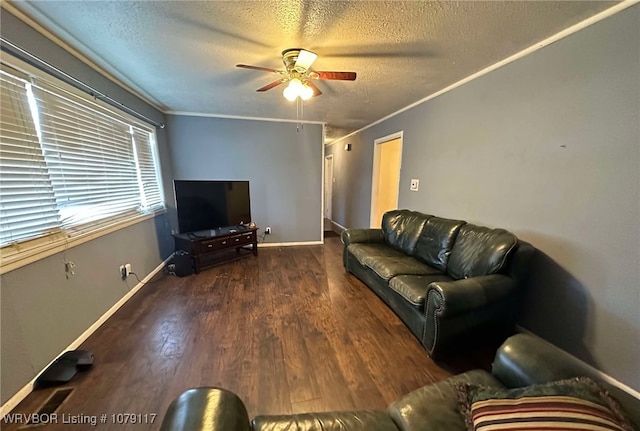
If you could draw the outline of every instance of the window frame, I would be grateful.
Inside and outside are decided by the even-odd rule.
[[[90,241],[166,213],[166,201],[162,181],[162,169],[159,157],[157,131],[154,127],[129,114],[95,98],[47,73],[42,71],[11,55],[4,55],[1,62],[10,68],[40,80],[44,80],[89,102],[95,104],[117,116],[125,118],[133,126],[145,125],[145,128],[152,130],[150,139],[151,145],[151,151],[155,160],[155,169],[157,177],[159,194],[162,201],[162,206],[148,209],[147,211],[138,211],[129,215],[124,214],[113,221],[109,219],[86,223],[79,226],[59,229],[52,233],[34,238],[7,244],[0,248],[0,275]]]

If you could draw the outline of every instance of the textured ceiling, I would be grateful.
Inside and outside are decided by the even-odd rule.
[[[582,1],[461,1],[457,2],[387,1],[342,2],[325,1],[20,1],[13,4],[108,72],[156,103],[163,111],[284,119],[296,119],[296,107],[282,97],[282,87],[258,94],[256,89],[276,79],[278,75],[235,68],[237,62],[281,69],[281,50],[300,46],[320,55],[312,68],[318,70],[357,71],[356,82],[317,81],[324,94],[304,103],[304,120],[326,121],[328,142],[365,126],[544,39],[609,7],[616,2]]]

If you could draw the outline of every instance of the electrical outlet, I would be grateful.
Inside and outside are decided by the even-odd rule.
[[[130,263],[126,263],[125,266],[127,276],[131,274],[132,274],[132,265]]]
[[[410,186],[410,190],[413,191],[418,191],[419,189],[419,179],[411,179]]]
[[[265,229],[265,234],[269,235],[270,234],[272,233],[271,227],[267,226]]]
[[[119,267],[121,279],[124,280],[126,279],[128,274],[127,275],[127,270],[125,265],[120,265],[120,267]]]

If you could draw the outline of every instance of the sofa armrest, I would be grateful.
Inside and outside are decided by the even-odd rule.
[[[388,408],[389,414],[400,430],[407,431],[453,431],[466,429],[463,417],[459,414],[458,403],[458,392],[456,388],[457,384],[472,384],[502,388],[504,386],[490,374],[483,370],[473,370],[465,373],[456,375],[444,380],[418,388],[392,403]]]
[[[425,310],[427,313],[429,308],[436,309],[436,317],[449,317],[486,306],[505,298],[515,291],[517,284],[512,278],[504,275],[496,274],[492,275],[481,276],[451,281],[432,282],[427,289]]]
[[[345,247],[352,243],[375,243],[384,242],[384,237],[382,229],[347,229],[342,232],[341,236],[341,240]]]
[[[507,387],[520,387],[585,375],[593,377],[593,371],[566,352],[539,338],[529,334],[521,333],[511,337],[498,349],[492,367],[492,371]]]
[[[238,396],[231,392],[223,389],[211,387],[201,387],[185,391],[173,401],[167,410],[160,429],[162,431],[250,431],[249,419],[245,406]]]

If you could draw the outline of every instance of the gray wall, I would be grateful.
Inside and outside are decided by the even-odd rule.
[[[1,380],[0,401],[2,405],[34,377],[44,367],[97,320],[136,284],[132,279],[127,282],[121,281],[118,274],[119,264],[130,262],[135,272],[143,277],[160,264],[173,247],[167,218],[165,214],[69,249],[64,257],[77,264],[76,275],[67,280],[64,273],[63,254],[57,254],[2,275],[0,279],[1,323],[1,341],[0,374]],[[163,114],[98,74],[3,9],[0,26],[2,35],[25,49],[134,109],[139,111],[159,122],[164,122]],[[158,131],[158,144],[165,175],[170,175],[170,165],[165,162],[168,155],[165,132]]]
[[[322,126],[317,124],[307,124],[297,133],[296,123],[170,115],[167,127],[171,149],[172,170],[175,179],[189,180],[250,180],[252,220],[261,228],[272,227],[273,234],[265,237],[265,241],[278,243],[320,241],[322,216],[321,210],[322,164]],[[172,210],[173,227],[177,230],[177,223]],[[167,204],[174,205],[173,199]]]
[[[156,223],[164,224],[164,215],[118,231],[70,249],[64,254],[57,254],[16,270],[6,273],[1,276],[1,380],[1,395],[3,404],[34,377],[51,361],[136,285],[137,281],[132,276],[123,282],[119,276],[119,265],[129,262],[141,279],[163,262],[159,252]],[[63,259],[74,262],[76,274],[67,279],[64,272]],[[86,348],[91,349],[90,343]]]
[[[640,228],[640,24],[640,5],[629,9],[432,100],[407,111],[331,146],[326,153],[334,153],[336,183],[333,194],[333,218],[346,227],[369,226],[373,140],[403,130],[404,140],[399,206],[485,225],[507,228],[542,252],[534,260],[534,273],[521,324],[634,388],[640,391]],[[420,178],[420,191],[409,192],[410,178]],[[346,142],[354,144],[352,152],[342,150]]]

